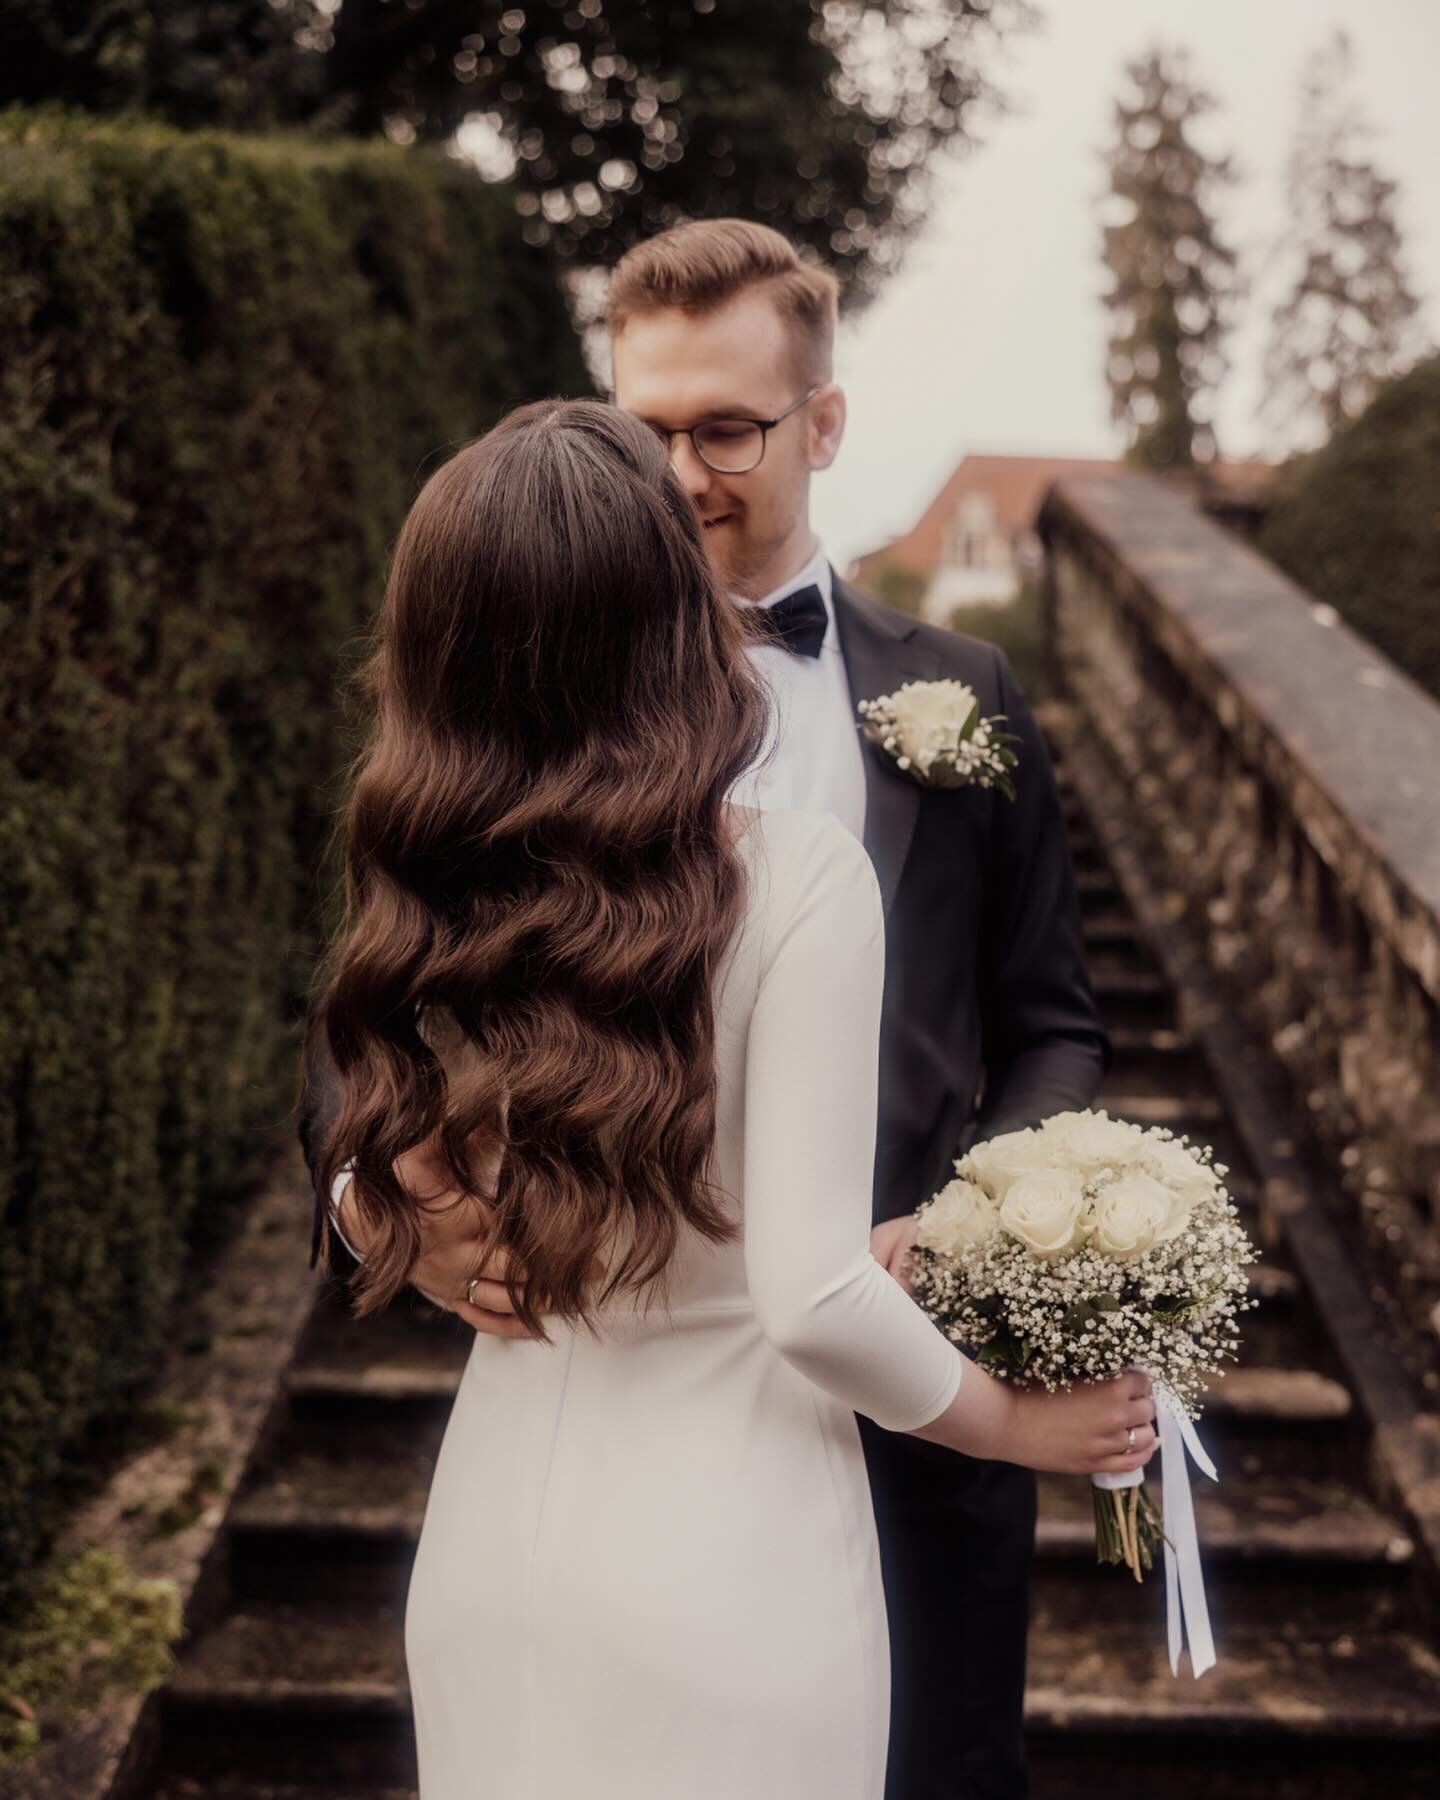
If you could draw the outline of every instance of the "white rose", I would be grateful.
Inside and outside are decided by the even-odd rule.
[[[1103,1187],[1095,1201],[1095,1234],[1098,1247],[1115,1260],[1126,1261],[1142,1255],[1156,1244],[1170,1221],[1173,1201],[1171,1190],[1141,1170],[1131,1170]]]
[[[1088,1177],[1106,1167],[1120,1169],[1133,1162],[1145,1146],[1146,1138],[1141,1128],[1097,1113],[1081,1111],[1058,1114],[1045,1121],[1041,1133],[1057,1165],[1071,1167]]]
[[[949,1183],[920,1214],[916,1237],[918,1246],[942,1255],[959,1257],[965,1249],[986,1243],[999,1230],[999,1208],[985,1191],[968,1180],[956,1179]]]
[[[1033,1128],[1024,1128],[977,1143],[957,1165],[961,1174],[978,1183],[994,1200],[1003,1201],[1011,1183],[1021,1175],[1054,1168],[1057,1160]]]
[[[960,732],[976,705],[976,697],[969,685],[953,680],[905,683],[892,697],[893,733],[903,753],[924,773],[942,755],[954,756],[958,749]]]
[[[1000,1209],[1000,1224],[1038,1257],[1049,1258],[1059,1256],[1075,1247],[1085,1235],[1085,1196],[1081,1177],[1070,1169],[1039,1169],[1016,1176],[1009,1186]]]
[[[1169,1191],[1171,1198],[1170,1214],[1158,1240],[1162,1242],[1171,1241],[1185,1230],[1195,1206],[1212,1197],[1220,1185],[1220,1179],[1209,1165],[1202,1163],[1184,1146],[1172,1140],[1150,1140],[1144,1162],[1145,1170],[1154,1175]]]

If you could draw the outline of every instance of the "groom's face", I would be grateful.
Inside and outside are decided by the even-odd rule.
[[[717,575],[728,591],[758,599],[802,565],[810,551],[809,488],[811,473],[830,464],[839,446],[844,422],[843,397],[833,383],[824,383],[812,398],[767,433],[761,464],[742,475],[710,470],[679,430],[717,419],[773,420],[817,382],[802,372],[792,331],[771,302],[758,291],[749,291],[705,315],[669,307],[631,317],[612,340],[613,382],[617,405],[654,426],[677,432],[670,440],[671,464],[694,502]]]

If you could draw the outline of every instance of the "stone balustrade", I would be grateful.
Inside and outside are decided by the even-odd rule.
[[[1409,1318],[1433,1330],[1440,1276],[1440,704],[1254,550],[1208,517],[1183,491],[1139,474],[1067,478],[1051,489],[1041,514],[1052,644],[1059,679],[1082,722],[1134,792],[1174,901],[1199,927],[1228,993],[1286,1066],[1318,1139],[1338,1169]]]

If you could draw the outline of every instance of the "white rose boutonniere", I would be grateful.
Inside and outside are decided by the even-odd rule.
[[[977,697],[969,685],[953,679],[907,682],[894,693],[858,703],[861,734],[895,759],[898,767],[925,784],[940,787],[980,786],[996,788],[1013,801],[1015,796],[1010,774],[1018,759],[1010,746],[1019,739],[999,729],[1004,715],[981,716]]]

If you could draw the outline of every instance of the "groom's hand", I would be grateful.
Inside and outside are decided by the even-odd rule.
[[[908,1273],[908,1256],[914,1246],[918,1221],[913,1213],[882,1223],[871,1230],[871,1254],[907,1292],[911,1291]]]

